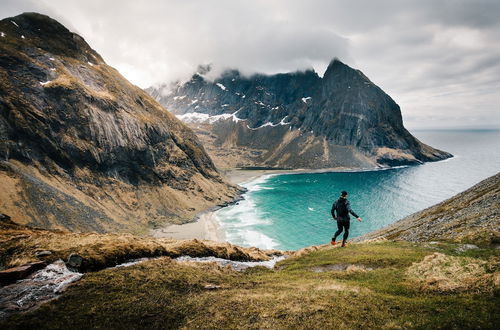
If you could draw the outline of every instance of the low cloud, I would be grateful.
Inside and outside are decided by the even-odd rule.
[[[141,87],[188,78],[200,64],[211,63],[216,72],[229,68],[237,68],[248,74],[255,72],[270,73],[291,71],[313,67],[321,75],[332,57],[337,57],[348,64],[361,70],[399,103],[406,123],[411,127],[424,127],[429,120],[435,125],[500,127],[500,94],[500,2],[495,0],[457,1],[406,0],[348,1],[312,0],[308,1],[280,0],[274,1],[202,0],[180,1],[72,1],[60,0],[20,1],[4,0],[0,6],[5,17],[28,11],[37,11],[50,15],[85,38],[93,48],[130,80]]]

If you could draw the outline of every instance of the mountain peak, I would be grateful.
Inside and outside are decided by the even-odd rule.
[[[104,62],[100,55],[92,49],[82,37],[72,32],[60,23],[49,16],[33,12],[27,12],[22,14],[0,20],[0,30],[2,31],[3,41],[16,47],[22,53],[27,45],[36,47],[55,55],[70,57],[87,62],[91,62],[95,64]]]
[[[324,74],[325,79],[328,75],[329,77],[332,73],[337,72],[357,71],[341,61],[337,58],[334,58],[329,64]]]

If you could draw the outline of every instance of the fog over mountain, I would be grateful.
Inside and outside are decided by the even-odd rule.
[[[19,14],[24,11],[35,11],[50,15],[84,37],[113,66],[134,83],[143,88],[165,82],[188,79],[200,64],[211,63],[215,74],[231,67],[247,74],[258,72],[270,74],[310,68],[323,73],[332,57],[337,57],[346,63],[361,69],[400,104],[404,121],[409,128],[434,127],[499,127],[500,77],[500,2],[492,0],[466,1],[258,1],[249,2],[224,0],[218,1],[117,1],[5,0],[0,4],[2,18]]]

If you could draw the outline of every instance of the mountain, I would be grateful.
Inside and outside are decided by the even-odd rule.
[[[201,68],[187,83],[177,83],[146,89],[152,96],[194,129],[218,167],[261,166],[292,168],[318,168],[352,167],[362,168],[391,165],[418,164],[428,161],[435,161],[451,157],[449,153],[434,149],[420,142],[404,128],[400,108],[393,100],[362,73],[335,59],[329,65],[323,77],[311,70],[306,71],[272,75],[257,74],[249,77],[244,76],[236,70],[228,70],[212,82],[205,77],[210,67]]]
[[[12,215],[22,223],[41,227],[100,232],[113,231],[127,231],[142,232],[165,223],[179,223],[189,220],[198,212],[209,207],[231,201],[241,191],[223,180],[194,133],[142,90],[128,82],[79,36],[49,17],[34,13],[24,14],[0,21],[0,144],[0,209]]]
[[[433,206],[402,219],[389,226],[356,239],[363,240],[386,238],[384,239],[414,241],[448,240],[500,244],[500,173],[482,181],[461,193]]]

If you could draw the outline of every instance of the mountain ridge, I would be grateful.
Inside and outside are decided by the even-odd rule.
[[[0,21],[1,40],[0,75],[0,172],[5,188],[0,194],[0,206],[23,223],[46,227],[88,231],[146,231],[148,227],[155,227],[165,223],[178,223],[191,220],[196,213],[213,206],[230,202],[239,194],[240,189],[226,182],[220,175],[194,133],[141,89],[127,81],[80,37],[49,17],[35,13],[26,13]]]
[[[356,70],[334,58],[321,78],[314,70],[299,71],[272,75],[255,74],[248,77],[241,75],[238,70],[228,70],[212,81],[204,78],[206,70],[196,73],[188,82],[145,89],[157,100],[193,128],[203,142],[209,153],[219,166],[226,163],[223,167],[260,166],[313,169],[342,167],[359,168],[413,164],[444,159],[452,155],[421,143],[404,128],[400,109],[394,100],[366,77],[360,70]]]

